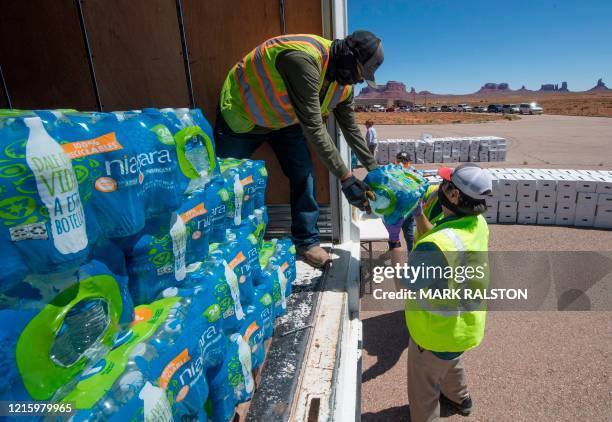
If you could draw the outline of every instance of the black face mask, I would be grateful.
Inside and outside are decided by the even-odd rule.
[[[441,186],[438,190],[438,197],[441,204],[443,206],[448,209],[455,214],[461,216],[465,215],[464,213],[460,211],[458,207],[450,201],[446,195],[444,190],[445,186]]]
[[[331,81],[335,81],[342,85],[352,85],[364,82],[363,78],[359,75],[357,56],[343,39],[338,39],[333,41],[331,48],[331,56],[326,75],[326,78]]]

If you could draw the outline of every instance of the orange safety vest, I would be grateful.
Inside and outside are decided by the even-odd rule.
[[[280,129],[298,123],[297,117],[289,98],[284,81],[276,68],[276,60],[280,53],[290,50],[302,51],[314,58],[320,69],[319,92],[324,87],[325,75],[329,62],[331,41],[315,35],[298,34],[280,36],[269,39],[255,48],[232,68],[226,78],[221,91],[220,102],[220,109],[224,119],[232,130],[237,133],[245,133],[250,131],[256,126],[274,129]],[[341,85],[334,81],[330,84],[320,103],[322,116],[327,116],[337,105],[350,97],[353,87],[349,85]]]

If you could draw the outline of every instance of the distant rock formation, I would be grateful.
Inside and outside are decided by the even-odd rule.
[[[542,84],[540,90],[540,91],[549,92],[566,92],[570,91],[568,89],[567,82],[563,81],[560,88],[558,84]]]
[[[412,86],[408,91],[404,83],[397,81],[389,81],[383,85],[379,85],[375,88],[366,87],[362,88],[356,99],[361,100],[363,104],[371,103],[375,100],[381,100],[381,104],[385,103],[390,104],[402,102],[420,102],[439,97],[445,94],[435,94],[427,90],[418,91]],[[508,83],[486,83],[474,94],[486,97],[490,94],[502,94],[522,93],[545,92],[570,92],[566,80],[558,84],[551,84],[553,83],[542,84],[538,91],[531,90],[522,85],[520,89],[512,90]],[[609,93],[612,89],[608,88],[601,78],[600,78],[592,89],[583,92],[603,91]]]
[[[405,84],[397,81],[389,81],[384,85],[379,85],[375,88],[371,88],[367,86],[362,89],[359,94],[359,97],[368,98],[385,98],[394,97],[400,98],[408,95]]]
[[[507,83],[485,83],[477,92],[477,93],[481,93],[500,92],[510,91],[509,84]]]
[[[589,92],[596,91],[612,91],[612,89],[608,88],[604,82],[603,83],[602,78],[598,79],[596,86],[590,89]]]

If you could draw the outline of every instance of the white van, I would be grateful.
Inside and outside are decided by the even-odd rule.
[[[541,106],[534,102],[530,103],[526,103],[520,104],[519,109],[520,114],[541,114],[543,113],[543,109]]]

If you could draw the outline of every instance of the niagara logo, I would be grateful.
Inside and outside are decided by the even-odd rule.
[[[119,174],[123,176],[136,173],[142,170],[146,167],[157,164],[164,164],[172,162],[170,151],[165,149],[154,151],[146,153],[140,153],[135,156],[128,157],[127,155],[120,159],[105,161],[106,176],[111,176],[114,170],[118,169]]]

